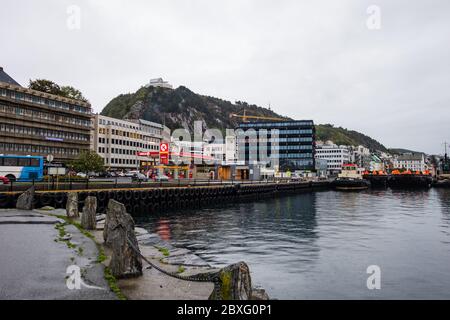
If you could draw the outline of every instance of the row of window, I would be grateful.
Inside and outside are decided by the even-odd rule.
[[[35,154],[46,155],[50,154],[57,155],[63,155],[74,156],[78,155],[80,150],[75,148],[70,148],[54,147],[39,145],[20,144],[10,143],[0,143],[0,150],[5,151],[12,152],[37,153]]]
[[[265,150],[312,150],[314,146],[310,145],[275,145],[269,146],[265,145],[261,146],[254,146],[250,145],[245,147],[246,150],[260,150],[258,149]]]
[[[24,101],[47,106],[54,108],[73,111],[87,114],[92,113],[90,109],[83,106],[77,105],[72,104],[55,100],[45,98],[20,92],[16,92],[12,90],[4,89],[0,89],[0,95],[6,97],[20,101]]]
[[[124,122],[120,122],[109,120],[103,119],[99,119],[99,124],[102,125],[113,125],[117,127],[127,128],[128,129],[144,131],[148,133],[159,135],[161,135],[161,129],[143,125],[144,126],[139,126],[135,124],[131,123]],[[107,128],[99,128],[99,132],[102,133],[106,133],[105,132],[109,133],[109,129]],[[115,131],[119,131],[121,130],[117,130]],[[120,135],[122,134],[117,134]]]
[[[91,121],[89,120],[59,115],[52,113],[44,112],[30,109],[21,107],[10,106],[8,105],[0,104],[0,112],[20,116],[27,117],[32,119],[45,120],[62,123],[69,124],[73,124],[87,127],[91,127]]]
[[[127,123],[115,121],[99,118],[99,124],[104,125],[113,125],[118,127],[122,127],[131,129],[138,130],[139,128],[138,126],[130,123]]]
[[[0,132],[5,132],[23,135],[38,136],[38,137],[51,138],[72,140],[83,141],[89,141],[90,138],[89,135],[63,131],[48,129],[39,128],[35,128],[17,125],[7,124],[2,123],[0,126]]]
[[[111,154],[131,155],[135,155],[136,154],[136,150],[126,149],[115,148],[111,148]],[[109,153],[110,148],[106,147],[98,147],[98,153],[105,154],[109,154],[110,152]]]
[[[108,158],[105,158],[105,164],[117,164],[132,165],[136,165],[138,164],[138,160],[134,159],[129,159],[113,158],[109,159],[112,161],[110,163]]]
[[[237,139],[237,140],[239,144],[248,143],[266,143],[270,142],[273,143],[294,142],[312,142],[314,138],[310,137],[292,137],[288,138],[280,138],[260,139],[247,139],[241,138]]]
[[[289,153],[285,154],[279,154],[279,158],[281,159],[298,158],[311,158],[313,157],[312,153]]]
[[[241,128],[264,128],[283,127],[287,127],[291,126],[292,127],[307,126],[311,126],[314,124],[313,121],[307,120],[308,121],[303,121],[283,122],[277,122],[271,123],[273,122],[255,123],[245,123],[239,124],[240,129]]]
[[[158,145],[148,144],[148,145],[144,143],[135,141],[124,140],[118,139],[111,139],[111,144],[116,145],[120,145],[134,147],[138,147],[143,149],[154,150],[159,150],[159,146]],[[109,144],[110,139],[109,138],[105,138],[99,137],[98,142],[102,144]]]
[[[34,167],[39,167],[40,165],[40,159],[34,158],[28,158],[8,157],[0,157],[0,166],[13,166]]]
[[[348,155],[349,151],[346,149],[323,149],[317,148],[316,151],[317,153],[326,154],[330,154],[347,153]]]

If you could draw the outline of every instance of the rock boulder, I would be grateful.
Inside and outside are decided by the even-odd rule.
[[[70,192],[67,194],[66,213],[68,218],[77,218],[79,217],[78,204],[78,194],[75,192]]]
[[[97,198],[93,196],[88,196],[85,200],[83,209],[81,217],[81,225],[84,229],[89,230],[95,230],[96,228],[96,222]]]
[[[134,277],[142,275],[142,259],[140,255],[139,247],[134,230],[134,222],[131,216],[126,212],[126,208],[123,204],[111,199],[108,204],[103,235],[105,243],[108,246],[112,248],[112,257],[109,267],[113,275],[118,278],[123,278]]]
[[[33,208],[34,195],[35,191],[35,187],[33,186],[27,190],[19,196],[16,203],[16,207],[17,209],[26,210],[32,210]]]

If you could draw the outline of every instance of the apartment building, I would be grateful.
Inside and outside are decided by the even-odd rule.
[[[96,114],[94,118],[94,127],[93,148],[104,160],[106,167],[111,170],[137,170],[155,165],[159,163],[159,147],[162,140],[164,127],[160,124],[140,119],[135,121],[123,120],[117,119]]]
[[[92,118],[91,105],[86,102],[75,100],[30,89],[23,87],[12,78],[0,66],[0,154],[29,155],[35,155],[42,156],[53,155],[53,163],[63,164],[75,158],[84,150],[89,150],[92,127]]]
[[[351,157],[350,151],[348,146],[342,146],[344,145],[339,146],[334,144],[317,144],[316,147],[316,159],[323,159],[327,161],[327,171],[331,174],[335,174],[340,172],[344,163],[350,163]]]
[[[424,154],[420,153],[421,154],[406,154],[400,155],[396,158],[394,160],[394,168],[401,168],[413,171],[424,171],[428,169],[428,168],[425,162],[425,158]]]

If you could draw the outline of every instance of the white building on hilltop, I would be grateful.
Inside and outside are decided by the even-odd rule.
[[[149,83],[145,86],[148,87],[159,87],[164,88],[173,89],[173,86],[166,81],[165,81],[161,78],[153,78],[155,79],[151,79]]]

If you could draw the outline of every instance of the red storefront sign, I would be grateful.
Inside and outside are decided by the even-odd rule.
[[[165,165],[169,164],[169,144],[164,142],[163,142],[161,143],[160,144],[160,152],[159,150],[160,163]]]

